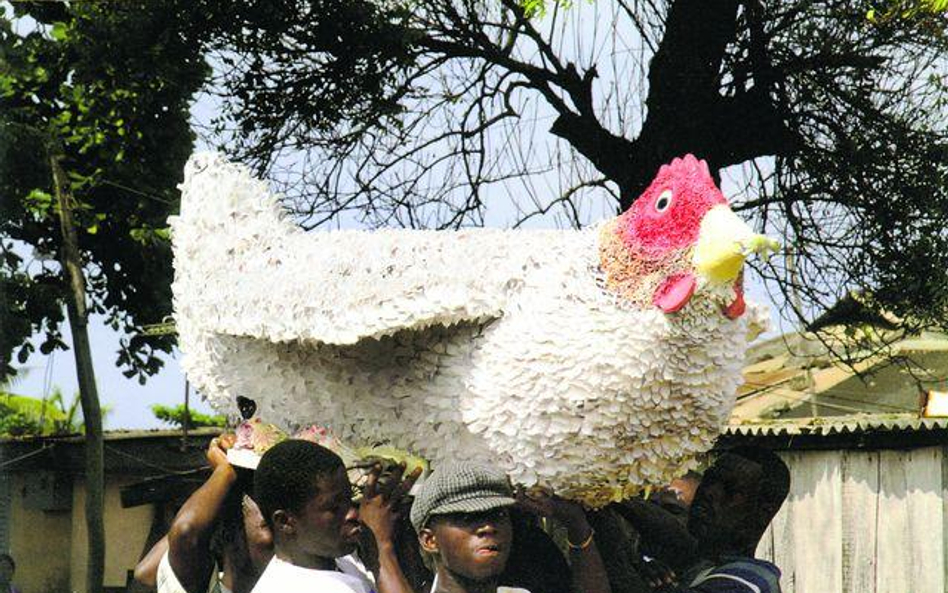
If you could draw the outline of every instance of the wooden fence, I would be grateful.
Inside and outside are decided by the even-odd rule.
[[[792,479],[790,495],[766,533],[758,549],[758,556],[775,562],[783,572],[781,583],[784,593],[948,593],[948,543],[946,539],[948,520],[948,446],[940,444],[908,449],[886,449],[784,450],[779,453],[790,468]]]

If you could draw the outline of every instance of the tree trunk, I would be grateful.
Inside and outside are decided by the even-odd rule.
[[[68,316],[73,339],[73,347],[76,363],[81,405],[85,427],[85,457],[86,501],[85,508],[88,549],[86,584],[86,593],[102,593],[105,555],[104,519],[104,465],[102,420],[87,329],[88,315],[85,298],[85,281],[72,214],[72,197],[67,177],[61,166],[61,154],[51,154],[49,159],[52,172],[55,192],[60,210],[60,221],[62,240],[61,262],[69,284],[66,294]]]
[[[663,37],[649,65],[649,91],[646,99],[647,115],[638,137],[633,140],[618,137],[603,127],[589,105],[577,99],[582,93],[571,93],[581,113],[568,113],[561,108],[550,132],[567,141],[602,173],[617,184],[620,190],[620,211],[628,208],[653,179],[660,166],[689,152],[707,161],[713,174],[722,168],[761,156],[791,154],[798,140],[785,121],[784,106],[775,98],[774,78],[767,53],[767,42],[760,33],[759,0],[677,0],[670,5]],[[752,87],[739,89],[727,96],[722,94],[721,72],[728,45],[735,41],[739,27],[739,9],[743,5],[753,41]],[[590,93],[592,77],[587,71],[580,84]]]

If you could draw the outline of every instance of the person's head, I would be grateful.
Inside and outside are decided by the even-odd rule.
[[[669,489],[675,493],[681,503],[686,509],[691,507],[694,497],[701,480],[701,475],[694,471],[689,471],[684,475],[673,480],[669,485]]]
[[[253,489],[254,471],[236,466],[237,480],[225,499],[219,513],[219,518],[210,543],[211,551],[225,571],[232,568],[243,575],[259,575],[272,557],[273,547],[272,535],[257,505],[250,496]]]
[[[248,560],[255,571],[262,572],[273,556],[273,538],[272,533],[258,505],[250,496],[245,494],[242,498],[241,510],[243,533],[246,544]]]
[[[272,557],[273,553],[273,539],[269,528],[265,522],[259,508],[246,492],[238,479],[238,485],[228,494],[220,511],[219,520],[212,535],[210,546],[211,551],[224,574],[224,583],[235,593],[250,591]]]
[[[516,503],[507,477],[497,469],[483,465],[452,463],[437,468],[421,487],[411,507],[411,521],[417,532],[422,551],[434,558],[436,571],[461,583],[482,583],[496,581],[504,571],[511,550],[513,537],[509,508]]]
[[[0,555],[0,583],[9,584],[12,580],[16,566],[13,557],[5,552]]]
[[[292,439],[276,444],[261,457],[254,480],[254,499],[271,531],[277,554],[282,552],[291,558],[303,558],[328,560],[349,554],[355,549],[360,529],[357,512],[352,502],[352,491],[343,462],[335,453],[324,447],[308,441]]]
[[[771,451],[749,447],[741,447],[722,454],[704,474],[696,492],[689,514],[688,529],[697,540],[702,552],[712,555],[727,553],[752,554],[763,533],[787,496],[790,484],[789,470],[783,461]]]

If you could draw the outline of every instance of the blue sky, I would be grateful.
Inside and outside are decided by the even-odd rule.
[[[112,408],[104,420],[107,429],[130,428],[154,428],[166,426],[154,418],[150,410],[151,405],[156,403],[175,405],[183,403],[185,378],[180,369],[178,358],[167,359],[164,369],[142,386],[135,380],[126,379],[114,364],[119,340],[118,334],[102,323],[101,318],[95,318],[90,321],[90,340],[93,351],[95,369],[101,403]],[[49,393],[48,389],[59,386],[67,398],[78,392],[73,351],[57,352],[49,356],[34,355],[26,362],[27,376],[17,380],[10,390],[20,394],[39,397]],[[212,411],[208,405],[192,396],[192,409],[204,412]],[[68,324],[64,324],[65,342],[72,344]]]

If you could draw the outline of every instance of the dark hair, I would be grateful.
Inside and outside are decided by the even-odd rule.
[[[0,553],[0,561],[6,560],[10,564],[11,568],[15,571],[16,567],[16,563],[11,555],[7,553]]]
[[[767,518],[768,522],[780,507],[788,495],[790,486],[790,472],[783,460],[770,450],[756,447],[742,446],[727,451],[726,453],[754,462],[762,468],[762,477],[760,485],[760,501],[770,512]]]
[[[291,439],[279,443],[267,451],[261,459],[254,477],[254,497],[268,525],[272,528],[273,513],[278,510],[286,510],[296,513],[300,512],[307,502],[319,494],[317,483],[320,478],[328,477],[344,466],[340,457],[330,450],[310,441]]]

